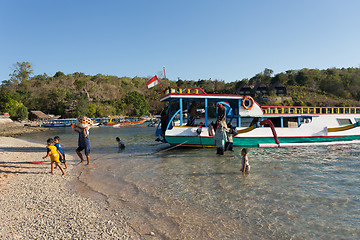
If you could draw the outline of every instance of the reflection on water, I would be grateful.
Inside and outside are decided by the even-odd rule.
[[[322,147],[265,149],[253,148],[249,150],[249,159],[251,166],[251,173],[245,175],[240,172],[240,148],[219,157],[214,149],[184,149],[176,148],[169,151],[164,150],[165,145],[154,142],[153,128],[138,127],[116,129],[110,128],[98,128],[91,131],[93,165],[89,168],[81,166],[79,179],[90,188],[106,197],[111,206],[129,216],[128,220],[142,234],[152,231],[162,238],[177,239],[318,239],[358,239],[360,235],[360,170],[360,146],[355,145]],[[78,135],[73,135],[70,131],[58,130],[57,134],[65,140],[64,145],[70,149],[75,149]],[[118,154],[115,136],[120,136],[126,144],[126,149]],[[32,135],[32,139],[46,139],[46,133],[40,133],[36,136]]]

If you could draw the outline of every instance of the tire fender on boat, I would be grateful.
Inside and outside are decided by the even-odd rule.
[[[254,99],[250,96],[246,96],[242,99],[241,103],[242,107],[246,110],[251,110],[253,108],[254,104]]]

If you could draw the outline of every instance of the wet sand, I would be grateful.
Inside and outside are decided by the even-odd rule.
[[[156,236],[141,236],[127,221],[121,210],[115,211],[110,209],[106,198],[93,199],[79,194],[70,188],[70,183],[77,180],[76,170],[81,172],[81,168],[92,166],[79,166],[74,154],[67,154],[68,169],[63,177],[59,169],[54,169],[54,175],[50,174],[49,158],[47,163],[30,163],[36,161],[42,161],[42,157],[46,155],[45,144],[32,143],[24,140],[8,137],[0,137],[0,204],[1,208],[0,221],[0,235],[2,239],[148,239],[146,238],[157,239]]]

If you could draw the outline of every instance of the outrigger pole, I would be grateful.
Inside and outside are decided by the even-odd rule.
[[[240,130],[237,131],[237,134],[240,134],[244,133],[249,132],[263,125],[268,124],[272,131],[274,138],[276,144],[279,145],[279,142],[277,134],[274,126],[271,120],[264,120],[257,124],[257,123],[247,128]]]

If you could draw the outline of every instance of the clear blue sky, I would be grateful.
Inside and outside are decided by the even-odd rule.
[[[14,63],[25,61],[32,62],[35,75],[45,73],[51,76],[60,71],[66,73],[81,72],[91,75],[100,74],[134,77],[148,77],[160,73],[165,64],[167,77],[172,80],[180,78],[184,80],[216,79],[228,82],[251,77],[267,68],[273,69],[275,74],[292,69],[312,68],[325,69],[333,67],[360,67],[360,0],[306,0],[294,1],[284,0],[242,1],[184,0],[180,1],[162,0],[112,0],[96,1],[64,0],[60,1],[20,0],[16,1],[0,0],[0,81],[8,79]]]

